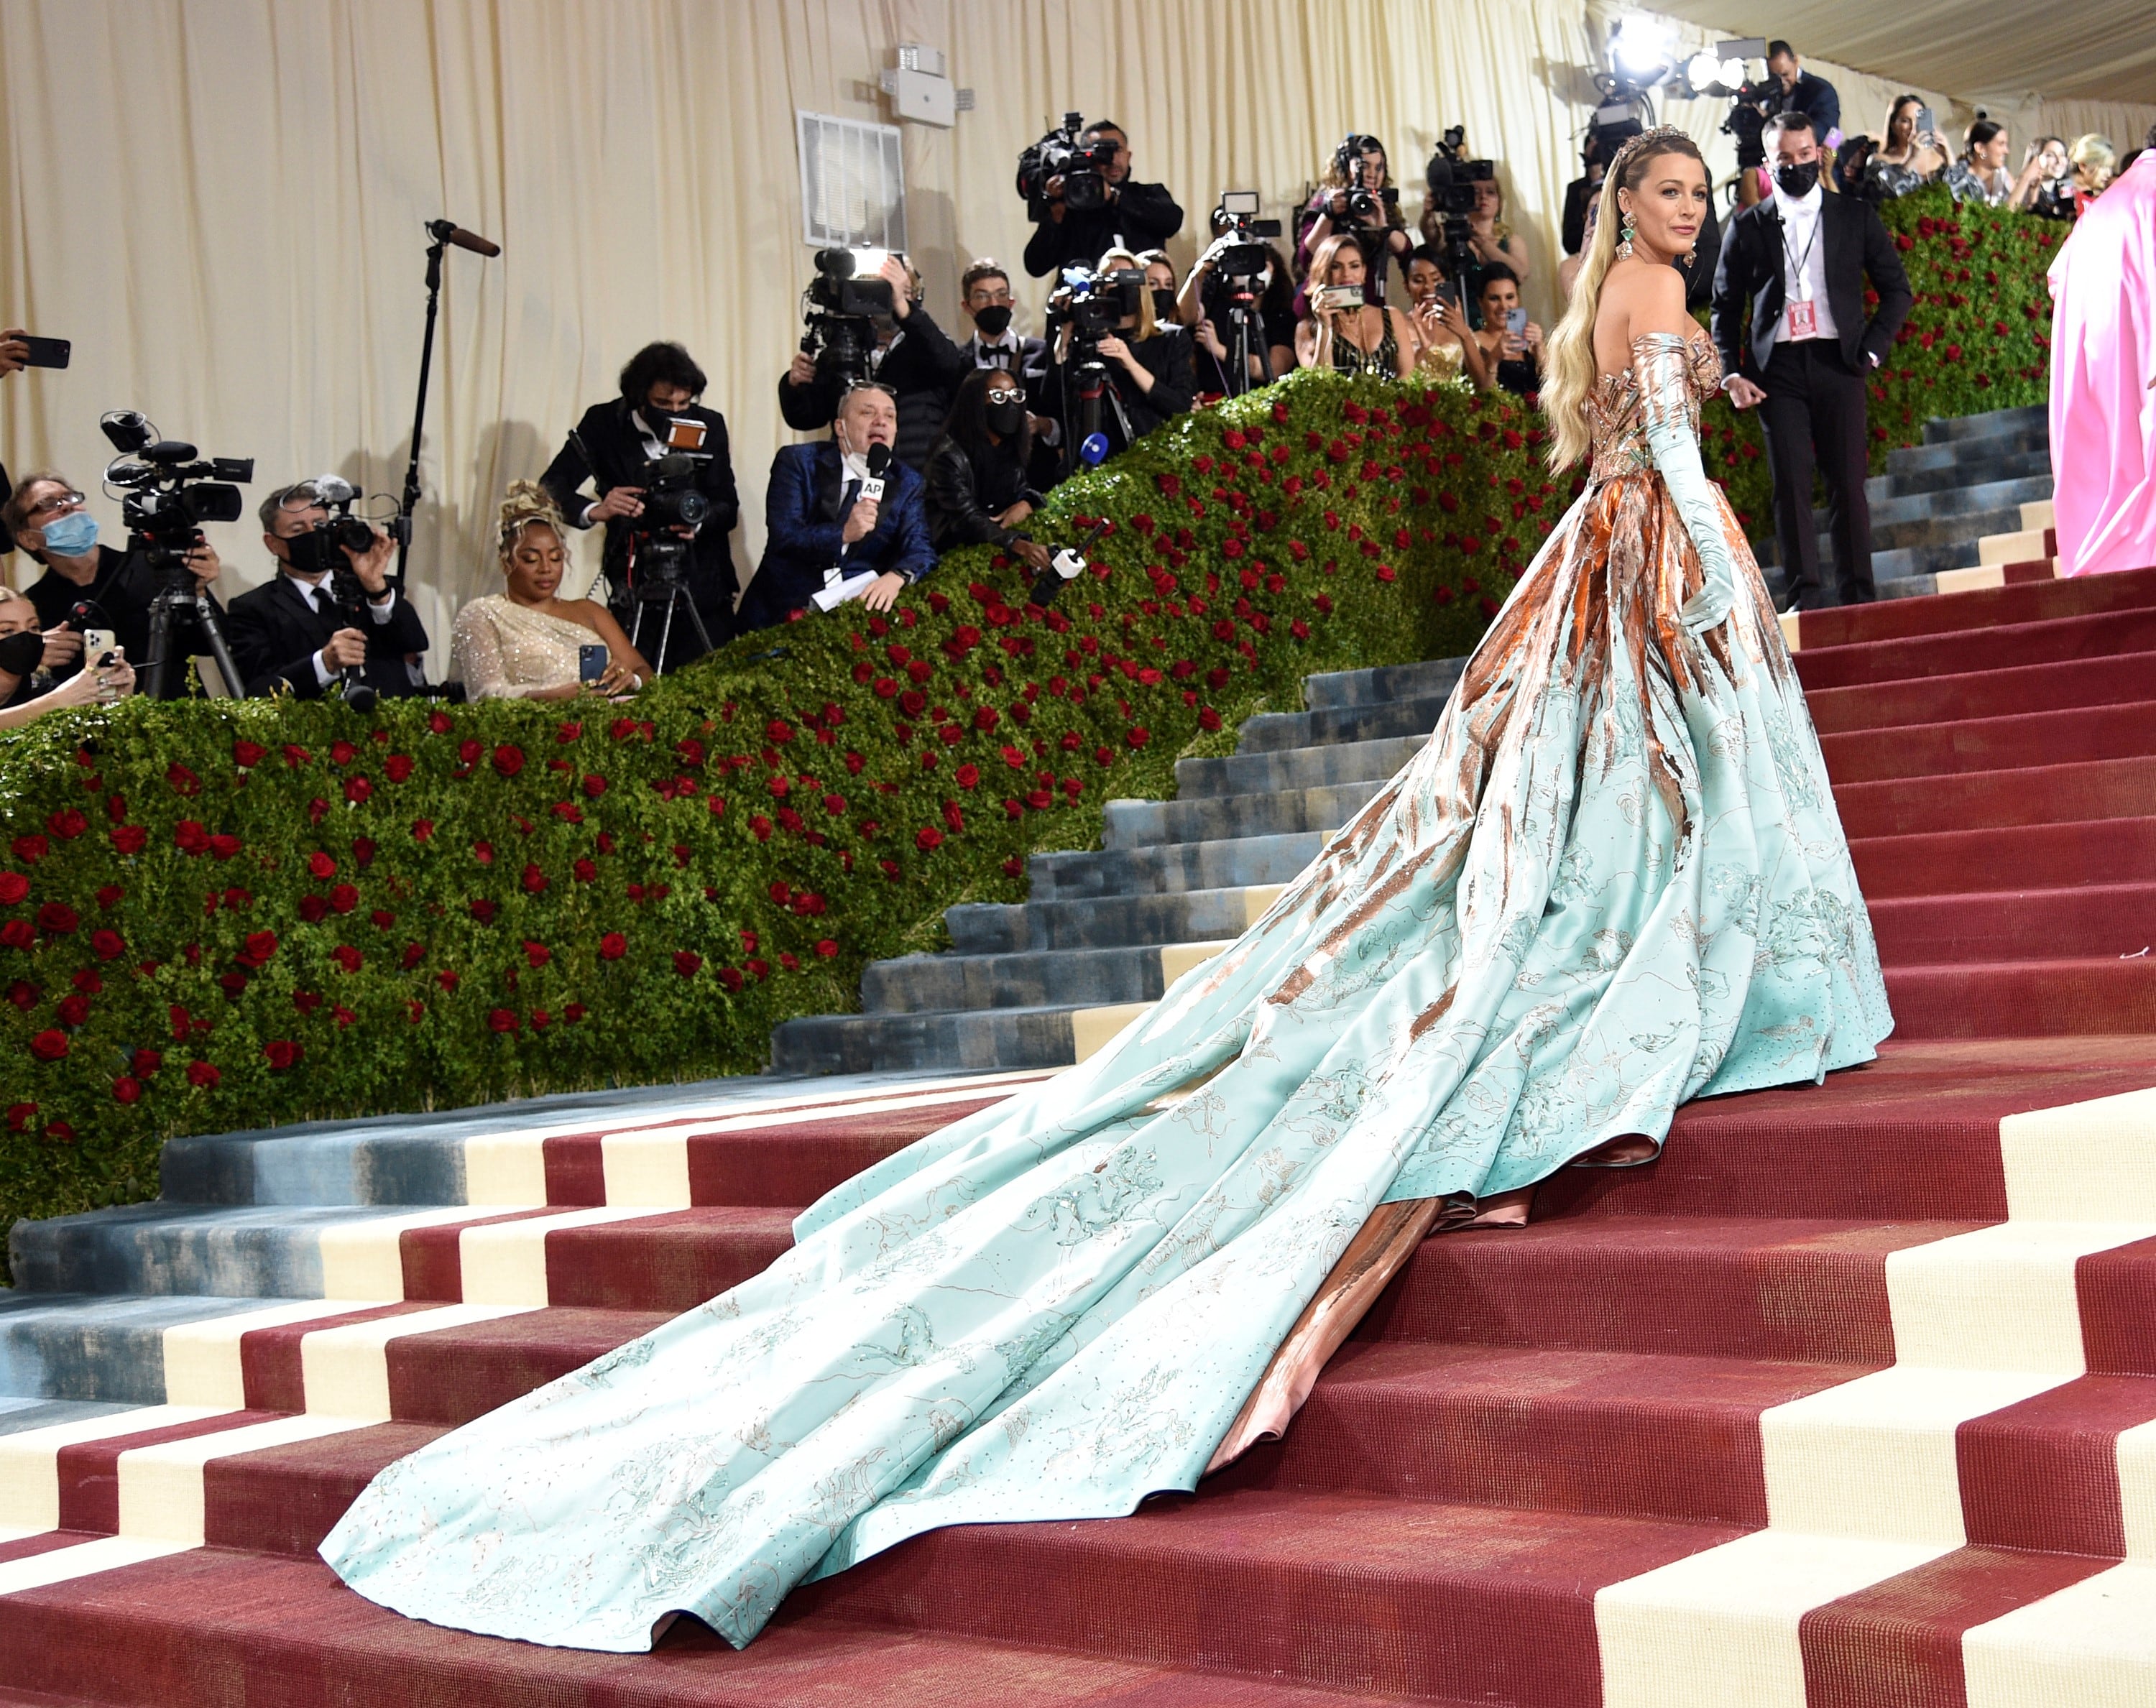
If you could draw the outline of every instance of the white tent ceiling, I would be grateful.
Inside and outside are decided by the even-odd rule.
[[[2053,3],[1975,4],[1970,0],[1650,0],[1653,8],[1739,37],[1758,35],[1788,39],[1804,57],[1816,57],[1917,87],[1944,90],[1966,100],[1994,95],[2033,94],[2047,100],[2156,103],[2156,0],[2053,0]]]

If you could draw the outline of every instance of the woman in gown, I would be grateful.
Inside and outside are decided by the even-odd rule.
[[[745,1644],[793,1587],[943,1524],[1119,1516],[1284,1426],[1327,1356],[1423,1235],[1573,1162],[1651,1157],[1686,1099],[1805,1080],[1870,1058],[1891,1025],[1876,952],[1810,719],[1769,600],[1733,515],[1700,471],[1696,416],[1718,377],[1671,268],[1706,210],[1705,168],[1682,133],[1659,130],[1628,144],[1606,179],[1597,235],[1550,360],[1558,467],[1590,457],[1586,485],[1488,631],[1427,746],[1327,846],[1259,922],[1084,1064],[922,1140],[833,1191],[796,1222],[797,1246],[759,1277],[385,1469],[322,1543],[324,1557],[364,1596],[431,1622],[565,1646],[640,1651],[681,1611]]]
[[[567,527],[552,499],[536,482],[512,481],[500,510],[497,544],[506,591],[468,602],[459,611],[452,630],[453,669],[471,700],[502,696],[560,700],[589,692],[613,695],[631,692],[651,679],[651,667],[631,644],[606,607],[589,600],[565,600],[557,596],[567,562]],[[582,647],[603,643],[608,649],[608,665],[595,682],[585,683],[580,671]]]

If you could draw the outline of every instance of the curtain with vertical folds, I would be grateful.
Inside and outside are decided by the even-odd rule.
[[[494,585],[491,515],[506,480],[538,474],[583,407],[610,394],[621,362],[649,338],[680,338],[711,374],[708,401],[727,416],[747,515],[736,551],[746,576],[760,549],[765,470],[783,438],[773,388],[799,336],[798,295],[805,276],[794,112],[885,120],[875,80],[901,41],[937,46],[977,102],[949,131],[904,126],[911,244],[934,312],[957,336],[957,275],[982,254],[1017,264],[1030,228],[1011,185],[1015,154],[1068,107],[1127,126],[1140,177],[1165,180],[1187,212],[1176,255],[1186,266],[1220,190],[1255,187],[1286,218],[1346,131],[1373,131],[1390,146],[1411,220],[1431,141],[1452,122],[1499,165],[1510,218],[1532,245],[1531,310],[1549,319],[1563,185],[1574,175],[1606,14],[1573,0],[0,0],[0,321],[74,341],[74,367],[0,384],[0,446],[14,473],[54,464],[90,492],[110,451],[95,427],[101,411],[132,407],[207,454],[257,459],[250,504],[276,484],[330,469],[393,495],[408,452],[424,309],[424,220],[445,216],[504,244],[500,260],[449,252],[423,457],[413,592],[443,659],[455,605]],[[253,519],[213,531],[234,589],[269,573]],[[1669,105],[1727,171],[1720,102]],[[1019,278],[1021,326],[1038,331],[1045,285]],[[116,531],[117,505],[96,499],[100,522]]]

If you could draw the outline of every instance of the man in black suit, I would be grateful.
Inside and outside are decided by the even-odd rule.
[[[919,300],[919,280],[903,257],[891,254],[880,263],[875,274],[891,285],[894,307],[890,320],[878,319],[878,342],[869,359],[869,375],[897,399],[898,424],[894,451],[897,460],[920,473],[949,413],[955,388],[970,369],[956,346]],[[819,367],[806,351],[796,352],[778,388],[782,418],[795,432],[814,432],[832,424],[848,382],[845,377]]]
[[[1060,175],[1047,180],[1045,198],[1028,208],[1037,227],[1023,255],[1026,271],[1034,277],[1046,277],[1074,261],[1091,268],[1106,250],[1119,246],[1137,253],[1163,246],[1180,229],[1184,214],[1163,184],[1142,182],[1130,178],[1132,155],[1127,134],[1114,122],[1102,120],[1086,127],[1080,140],[1086,145],[1109,138],[1116,145],[1112,160],[1101,170],[1106,198],[1100,208],[1081,211],[1067,207]]]
[[[424,654],[430,642],[418,616],[387,578],[394,543],[378,529],[365,552],[339,546],[364,590],[363,622],[338,604],[327,564],[318,567],[311,551],[295,555],[295,542],[326,526],[331,519],[315,481],[277,489],[259,506],[264,545],[280,565],[274,579],[233,599],[224,618],[228,640],[249,697],[288,693],[302,699],[320,697],[346,669],[357,668],[364,682],[384,695],[411,695],[425,690],[424,674],[409,662]]]
[[[1789,610],[1875,599],[1867,498],[1866,384],[1891,350],[1913,298],[1893,244],[1870,204],[1823,190],[1821,147],[1808,119],[1787,112],[1768,124],[1764,139],[1777,173],[1774,194],[1731,220],[1717,273],[1711,322],[1724,370],[1724,387],[1737,408],[1760,406],[1773,480],[1776,521]],[[1830,599],[1820,582],[1810,506],[1815,454],[1827,490],[1839,600]],[[1864,300],[1867,275],[1878,304],[1867,320]]]
[[[962,308],[975,326],[974,334],[957,347],[968,371],[996,367],[1014,373],[1024,388],[1034,453],[1031,475],[1041,488],[1054,485],[1060,454],[1060,423],[1044,412],[1050,356],[1045,340],[1022,336],[1013,327],[1014,300],[1009,277],[998,262],[983,258],[968,267],[960,280]]]
[[[620,372],[618,397],[588,409],[541,480],[572,527],[605,525],[603,563],[612,613],[661,673],[703,654],[693,627],[678,610],[662,659],[657,637],[664,629],[664,607],[652,605],[641,636],[635,635],[639,603],[635,559],[640,541],[652,531],[640,521],[651,463],[676,452],[693,463],[691,485],[709,503],[708,515],[693,529],[676,529],[691,537],[687,562],[687,591],[715,647],[736,633],[735,605],[739,589],[729,541],[740,512],[725,418],[697,402],[707,384],[706,374],[679,342],[654,342],[637,352]],[[588,499],[580,491],[589,480],[599,495]]]

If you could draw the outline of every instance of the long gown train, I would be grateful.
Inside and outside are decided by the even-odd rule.
[[[640,1651],[680,1611],[745,1644],[793,1587],[943,1524],[1120,1516],[1154,1491],[1194,1488],[1307,1305],[1322,1357],[1446,1204],[1528,1185],[1612,1138],[1661,1139],[1686,1099],[1806,1080],[1870,1058],[1891,1027],[1876,951],[1803,696],[1755,562],[1723,502],[1737,600],[1725,623],[1694,638],[1675,615],[1702,581],[1699,558],[1644,444],[1650,413],[1697,410],[1717,379],[1712,348],[1666,334],[1637,341],[1630,371],[1603,378],[1588,403],[1595,449],[1588,483],[1484,638],[1427,746],[1338,833],[1257,924],[1086,1064],[922,1140],[833,1191],[796,1222],[797,1245],[762,1275],[385,1469],[321,1547],[349,1585],[385,1606],[439,1623],[571,1647]],[[1276,1373],[1274,1428],[1306,1393],[1313,1368]]]

